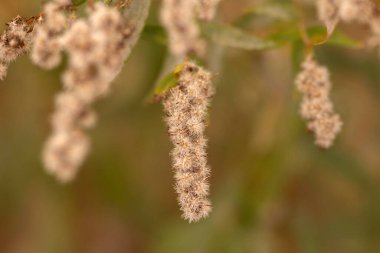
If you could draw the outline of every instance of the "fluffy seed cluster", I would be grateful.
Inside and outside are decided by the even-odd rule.
[[[329,27],[334,27],[336,23],[340,20],[351,23],[351,22],[355,22],[366,25],[370,28],[371,34],[368,40],[368,46],[379,49],[380,47],[380,9],[378,3],[374,0],[317,0],[317,6],[320,20],[324,22],[329,29]]]
[[[209,176],[210,170],[207,164],[207,154],[206,152],[207,140],[204,135],[206,117],[210,99],[214,92],[212,85],[210,73],[191,62],[186,62],[179,76],[178,85],[168,91],[163,101],[164,108],[166,115],[165,121],[167,123],[169,135],[174,147],[171,153],[173,168],[175,175],[175,189],[178,195],[178,201],[184,218],[190,222],[196,221],[207,216],[211,210],[211,205],[208,199],[209,186],[207,181]]]
[[[68,66],[62,77],[64,89],[56,98],[55,111],[52,117],[52,133],[46,143],[43,153],[43,159],[48,172],[52,173],[62,182],[70,181],[76,174],[79,167],[87,155],[89,148],[89,140],[84,131],[95,124],[96,115],[91,109],[91,104],[100,97],[106,95],[110,88],[110,84],[120,71],[124,62],[130,51],[129,42],[134,31],[133,27],[125,22],[120,12],[115,8],[109,7],[99,2],[88,10],[89,14],[87,19],[78,19],[58,39],[62,49],[66,51],[68,58]],[[42,60],[46,55],[42,50],[42,55],[35,57]],[[49,19],[45,19],[49,23],[43,25],[50,28]]]
[[[10,62],[14,61],[17,57],[25,53],[30,49],[31,39],[32,25],[28,23],[28,21],[21,17],[17,16],[8,23],[6,25],[6,29],[0,37],[0,80],[3,80],[5,77],[7,72],[7,68]]]
[[[45,69],[51,69],[57,66],[61,61],[61,53],[62,46],[60,38],[65,31],[68,25],[68,19],[63,10],[71,4],[71,0],[56,0],[47,3],[44,5],[43,12],[36,25],[34,31],[33,45],[31,53],[31,58],[34,63],[39,66]]]
[[[296,78],[296,84],[297,88],[303,95],[301,107],[301,116],[308,121],[308,129],[314,132],[315,138],[316,138],[315,143],[322,148],[328,148],[332,145],[337,134],[341,131],[342,125],[341,119],[334,111],[333,105],[330,99],[330,95],[331,83],[328,69],[316,63],[312,57],[309,57],[303,62],[301,71]]]
[[[339,15],[342,20],[348,22],[353,22],[353,21],[362,23],[366,24],[370,24],[377,15],[377,7],[375,1],[371,0],[340,0],[338,1],[339,7]]]
[[[169,45],[171,53],[180,59],[189,54],[194,53],[199,55],[203,53],[204,49],[204,42],[200,38],[200,31],[196,21],[196,9],[198,5],[198,0],[163,0],[161,10],[161,21],[168,33],[169,39]],[[204,16],[210,15],[209,13],[205,13]]]
[[[374,21],[374,20],[378,14],[377,5],[374,0],[318,0],[317,5],[319,17],[322,21],[330,20],[338,18],[346,22],[358,22],[366,24],[369,24]]]

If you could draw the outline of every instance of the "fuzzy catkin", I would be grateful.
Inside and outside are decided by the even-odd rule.
[[[96,114],[91,110],[91,106],[98,98],[107,94],[110,88],[110,84],[120,71],[126,58],[130,54],[131,43],[135,41],[134,37],[136,31],[133,26],[124,21],[122,15],[117,9],[98,2],[88,10],[88,17],[76,20],[69,28],[57,38],[60,42],[61,48],[68,54],[68,66],[62,77],[64,87],[62,91],[56,98],[55,111],[51,119],[52,132],[45,145],[43,152],[43,159],[47,171],[57,177],[59,181],[68,182],[74,178],[80,166],[88,154],[90,142],[84,130],[94,126],[96,122]]]
[[[194,63],[188,62],[184,64],[183,69],[180,74],[177,86],[169,90],[163,100],[163,104],[166,115],[165,120],[168,127],[168,132],[174,147],[171,153],[172,164],[175,175],[175,189],[178,195],[178,201],[184,218],[190,222],[197,221],[207,216],[211,210],[211,204],[208,199],[209,185],[207,181],[211,170],[207,164],[207,140],[204,135],[207,112],[211,97],[214,93],[211,80],[211,74]]]
[[[24,18],[17,16],[8,23],[6,25],[6,29],[0,37],[0,80],[2,80],[6,77],[7,68],[10,62],[14,61],[16,58],[25,53],[30,49],[31,39],[31,34],[32,28],[30,24]]]
[[[308,129],[314,132],[315,138],[315,143],[322,148],[329,148],[333,143],[337,134],[341,131],[342,123],[339,115],[334,112],[333,104],[330,99],[330,95],[331,83],[328,69],[325,67],[318,64],[312,57],[308,57],[302,64],[300,73],[297,75],[295,83],[297,88],[303,95],[300,114],[303,118],[308,121]]]
[[[200,31],[196,21],[196,16],[197,0],[163,0],[160,13],[161,21],[167,31],[169,39],[169,46],[171,53],[181,60],[187,55],[193,53],[200,55],[204,52],[205,43],[200,38]]]

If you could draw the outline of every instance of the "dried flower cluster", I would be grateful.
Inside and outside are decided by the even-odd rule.
[[[370,24],[377,15],[377,8],[376,4],[374,0],[338,0],[339,6],[338,5],[339,10],[339,15],[342,20],[346,22],[358,22],[366,24]]]
[[[59,63],[58,57],[60,53],[59,49],[65,50],[68,55],[68,66],[62,77],[64,89],[56,98],[56,109],[52,119],[52,133],[45,146],[43,157],[47,170],[51,173],[56,175],[60,181],[65,182],[73,178],[88,152],[89,146],[89,141],[84,131],[95,124],[95,114],[91,109],[91,104],[100,97],[106,95],[110,88],[110,84],[120,71],[126,58],[131,50],[129,42],[134,31],[133,27],[125,22],[120,12],[115,8],[109,7],[99,2],[87,10],[89,14],[87,19],[77,19],[65,32],[64,16],[60,14],[54,18],[46,18],[45,23],[40,26],[42,34],[54,27],[58,29],[58,33],[53,33],[52,42],[59,46],[55,48],[53,44],[35,51],[34,59],[41,60],[46,63],[45,57],[52,57],[50,63],[44,66],[49,68]],[[37,44],[45,41],[36,36]],[[54,26],[57,22],[63,26]]]
[[[0,80],[4,79],[6,75],[8,66],[10,62],[14,61],[17,57],[27,52],[30,48],[32,27],[27,20],[19,16],[17,16],[7,24],[7,28],[1,36],[0,39]]]
[[[189,54],[193,53],[198,54],[202,54],[204,50],[204,42],[200,38],[200,31],[196,21],[196,16],[197,0],[163,0],[161,11],[161,20],[168,33],[170,50],[174,55],[180,59]]]
[[[377,2],[374,0],[317,0],[317,7],[319,15],[319,19],[325,23],[328,29],[333,30],[333,28],[339,20],[346,22],[357,22],[366,25],[370,28],[371,34],[368,40],[368,46],[375,48],[380,48],[380,9]]]
[[[318,65],[312,57],[308,57],[302,64],[302,68],[296,79],[296,85],[298,89],[303,95],[301,109],[301,114],[304,119],[308,121],[308,129],[314,132],[316,140],[315,139],[316,144],[322,148],[328,148],[332,145],[337,134],[341,131],[342,125],[340,117],[334,112],[333,105],[330,99],[330,95],[331,83],[328,69],[322,66]]]
[[[346,22],[353,22],[353,21],[362,23],[369,24],[374,21],[374,20],[378,14],[377,11],[377,6],[374,0],[317,0],[317,7],[320,20],[327,22],[332,20],[339,19]]]
[[[207,141],[204,135],[206,117],[210,99],[214,92],[212,85],[210,73],[191,62],[184,63],[183,69],[180,74],[177,86],[169,90],[164,99],[163,103],[166,114],[165,120],[167,124],[170,138],[175,148],[171,153],[176,182],[175,189],[178,195],[178,202],[183,213],[183,217],[190,222],[197,221],[202,218],[207,216],[211,210],[211,204],[207,198],[209,190],[209,186],[207,180],[209,176],[210,170],[207,164],[207,155],[206,151]]]

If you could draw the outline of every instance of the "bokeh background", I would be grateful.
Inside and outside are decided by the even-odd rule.
[[[95,105],[100,118],[97,127],[90,132],[93,144],[91,154],[73,183],[62,185],[46,174],[40,160],[40,151],[49,132],[48,120],[53,108],[53,97],[60,89],[59,75],[64,67],[48,73],[32,65],[27,55],[12,64],[7,78],[0,86],[0,253],[7,253],[266,253],[338,253],[380,252],[380,60],[374,52],[326,46],[317,49],[318,60],[330,68],[334,84],[332,98],[344,121],[343,131],[332,148],[325,151],[314,146],[312,135],[305,130],[305,124],[298,115],[299,95],[294,88],[291,46],[260,52],[214,47],[217,57],[212,67],[218,69],[216,78],[217,92],[210,112],[209,141],[209,161],[212,167],[211,192],[213,211],[209,218],[195,224],[189,224],[180,218],[174,191],[169,155],[171,146],[167,136],[160,104],[144,104],[144,99],[157,80],[166,58],[166,47],[147,36],[143,36],[114,84],[110,95]],[[18,14],[27,17],[39,13],[40,1],[18,0],[0,0],[1,31],[5,27],[4,23]],[[262,1],[237,0],[224,0],[221,6],[220,20],[227,23],[237,19],[243,11]],[[157,24],[158,0],[154,2],[149,23]],[[347,30],[362,28],[342,27]]]

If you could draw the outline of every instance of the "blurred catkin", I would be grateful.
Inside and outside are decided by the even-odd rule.
[[[322,148],[328,148],[332,145],[337,134],[341,131],[342,125],[340,117],[334,112],[333,105],[330,99],[330,94],[331,84],[329,71],[326,67],[320,66],[310,55],[302,64],[300,72],[296,78],[296,85],[298,90],[302,93],[301,116],[308,121],[308,129],[314,132],[315,138],[315,143]]]
[[[63,89],[56,99],[55,111],[51,120],[52,132],[46,143],[43,153],[43,158],[47,171],[55,175],[60,181],[65,182],[72,180],[87,154],[90,146],[85,130],[95,125],[96,114],[91,109],[92,103],[109,92],[111,83],[120,71],[130,52],[131,47],[130,43],[135,41],[134,37],[138,35],[133,25],[126,22],[118,9],[99,2],[87,9],[88,17],[75,20],[64,32],[59,28],[59,37],[52,38],[59,41],[60,47],[68,54],[68,65],[62,77]],[[49,68],[57,64],[56,57],[60,52],[50,47],[48,55],[55,59],[43,67]],[[46,57],[46,50],[35,50],[35,58],[37,63]],[[50,18],[42,27],[42,33],[52,25],[48,22],[57,22],[55,18]],[[58,11],[55,15],[60,15]]]
[[[208,199],[209,185],[207,181],[209,176],[210,170],[207,164],[207,140],[204,134],[206,124],[207,110],[211,98],[214,92],[211,79],[211,74],[202,68],[191,62],[186,62],[179,76],[178,85],[168,91],[163,102],[164,108],[166,115],[165,120],[167,124],[169,135],[174,147],[171,153],[173,168],[175,175],[175,189],[178,195],[178,202],[183,213],[183,217],[190,222],[197,221],[207,216],[211,210],[211,204]]]
[[[169,40],[169,46],[171,53],[181,60],[187,55],[193,53],[200,55],[203,54],[205,43],[200,37],[200,30],[196,21],[196,10],[198,2],[197,0],[163,0],[161,8],[161,21],[168,34]]]

